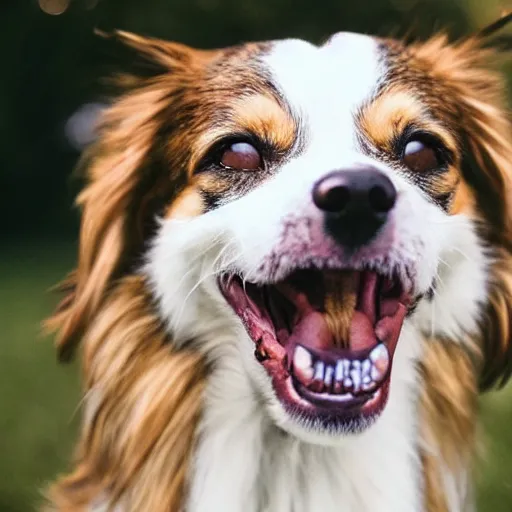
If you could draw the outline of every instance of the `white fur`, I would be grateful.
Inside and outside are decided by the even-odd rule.
[[[339,33],[329,39],[325,46],[320,48],[302,40],[294,39],[278,42],[264,61],[271,71],[276,85],[283,93],[287,103],[291,106],[294,113],[306,121],[306,135],[311,141],[309,150],[320,150],[327,165],[335,166],[340,164],[339,155],[343,154],[350,158],[350,154],[357,146],[355,126],[353,120],[353,116],[364,101],[370,99],[380,82],[384,71],[377,45],[373,38],[351,33]],[[339,158],[331,158],[334,152],[325,151],[330,144]],[[315,172],[325,172],[329,167],[321,169],[318,164]]]
[[[486,301],[488,286],[488,269],[490,262],[490,258],[483,249],[474,230],[474,226],[469,218],[461,216],[445,221],[446,238],[448,242],[439,258],[437,274],[437,287],[435,293],[435,300],[430,304],[425,301],[418,307],[416,318],[424,333],[433,336],[440,335],[456,341],[464,338],[461,333],[472,333],[477,329],[482,304]]]
[[[326,512],[358,512],[362,511],[405,512],[421,510],[419,488],[421,484],[418,468],[417,442],[415,424],[415,399],[417,386],[413,362],[421,346],[418,342],[418,334],[408,324],[396,355],[390,400],[381,418],[371,429],[362,434],[336,440],[336,446],[322,446],[302,441],[277,427],[265,412],[259,395],[245,372],[241,371],[240,359],[251,355],[251,342],[241,331],[231,339],[223,340],[222,355],[207,388],[204,418],[201,425],[201,441],[195,458],[194,477],[187,511],[220,510],[224,512],[289,512],[307,512],[319,510]]]
[[[422,484],[418,458],[417,395],[420,383],[414,365],[421,357],[424,334],[431,332],[462,339],[463,331],[475,329],[479,304],[485,296],[486,260],[469,218],[447,216],[400,173],[362,154],[357,142],[354,113],[374,92],[385,71],[373,38],[342,33],[320,48],[298,40],[279,42],[264,62],[292,110],[303,126],[303,149],[283,165],[275,177],[248,194],[196,219],[163,221],[145,267],[161,310],[178,343],[193,343],[214,366],[208,382],[198,446],[194,461],[187,512],[219,511],[228,512],[366,512],[406,512],[422,510]],[[269,271],[264,263],[283,241],[283,223],[294,221],[298,236],[308,236],[303,219],[313,224],[322,220],[309,201],[312,184],[328,171],[369,163],[388,175],[399,192],[390,225],[393,243],[376,251],[363,262],[384,271],[412,269],[414,292],[426,292],[438,274],[439,282],[433,302],[423,301],[414,317],[405,321],[394,361],[389,402],[377,423],[360,435],[337,436],[309,428],[286,414],[275,396],[268,376],[252,355],[254,346],[239,321],[220,294],[215,277],[222,270],[237,269],[249,280],[266,281]],[[455,512],[462,510],[462,497],[454,496],[451,509]],[[285,274],[292,265],[283,257],[278,271]]]

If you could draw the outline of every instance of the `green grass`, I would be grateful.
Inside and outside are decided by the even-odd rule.
[[[72,442],[79,417],[76,412],[79,396],[78,374],[77,367],[58,365],[51,340],[41,338],[39,325],[41,321],[51,310],[56,298],[46,291],[71,267],[72,255],[70,248],[51,245],[47,247],[19,248],[7,254],[0,262],[0,304],[2,332],[0,343],[0,512],[24,512],[35,509],[41,498],[41,491],[54,476],[65,468],[72,449]]]
[[[512,512],[512,387],[510,383],[505,390],[487,394],[482,401],[482,418],[484,449],[483,460],[477,467],[477,472],[479,487],[479,511],[492,512]]]
[[[0,305],[2,333],[0,339],[0,512],[24,512],[35,509],[41,498],[41,490],[59,472],[64,470],[69,460],[79,417],[78,409],[79,397],[78,369],[76,365],[66,366],[58,365],[51,341],[42,339],[39,333],[39,323],[52,309],[56,298],[46,291],[72,267],[74,253],[69,247],[48,243],[30,247],[20,247],[2,255],[0,262]],[[479,465],[479,512],[512,512],[512,387],[507,390],[487,396],[482,401],[484,431],[487,442],[487,452],[483,463]]]

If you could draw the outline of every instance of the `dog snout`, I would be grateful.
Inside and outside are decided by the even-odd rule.
[[[323,212],[325,219],[325,227],[329,234],[339,243],[348,248],[355,248],[369,242],[377,233],[386,221],[396,202],[397,194],[396,189],[392,182],[386,175],[374,168],[356,168],[330,172],[315,183],[312,190],[313,203]]]

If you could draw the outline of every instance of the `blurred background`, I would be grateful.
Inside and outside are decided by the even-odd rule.
[[[79,418],[79,366],[57,364],[51,340],[41,338],[38,325],[57,300],[48,291],[74,264],[79,214],[71,204],[81,182],[71,173],[80,152],[91,139],[95,116],[106,100],[100,79],[116,69],[114,57],[106,52],[104,43],[92,33],[96,27],[105,30],[119,28],[206,48],[233,44],[243,41],[295,36],[319,41],[335,31],[346,30],[383,35],[413,33],[423,37],[444,26],[455,37],[493,21],[503,10],[512,8],[512,0],[83,0],[0,0],[0,241],[0,512],[23,512],[35,509],[45,484],[67,466]],[[485,450],[478,466],[479,512],[512,512],[512,387],[482,398]]]

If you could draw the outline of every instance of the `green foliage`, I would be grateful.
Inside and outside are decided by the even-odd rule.
[[[48,289],[71,267],[70,248],[47,242],[10,251],[0,260],[0,307],[2,322],[0,340],[0,512],[25,512],[33,509],[41,500],[41,492],[49,481],[60,471],[64,470],[72,452],[72,442],[79,417],[79,397],[78,374],[76,366],[58,366],[55,353],[50,340],[41,337],[39,324],[44,316],[50,313],[55,298],[48,293]]]

